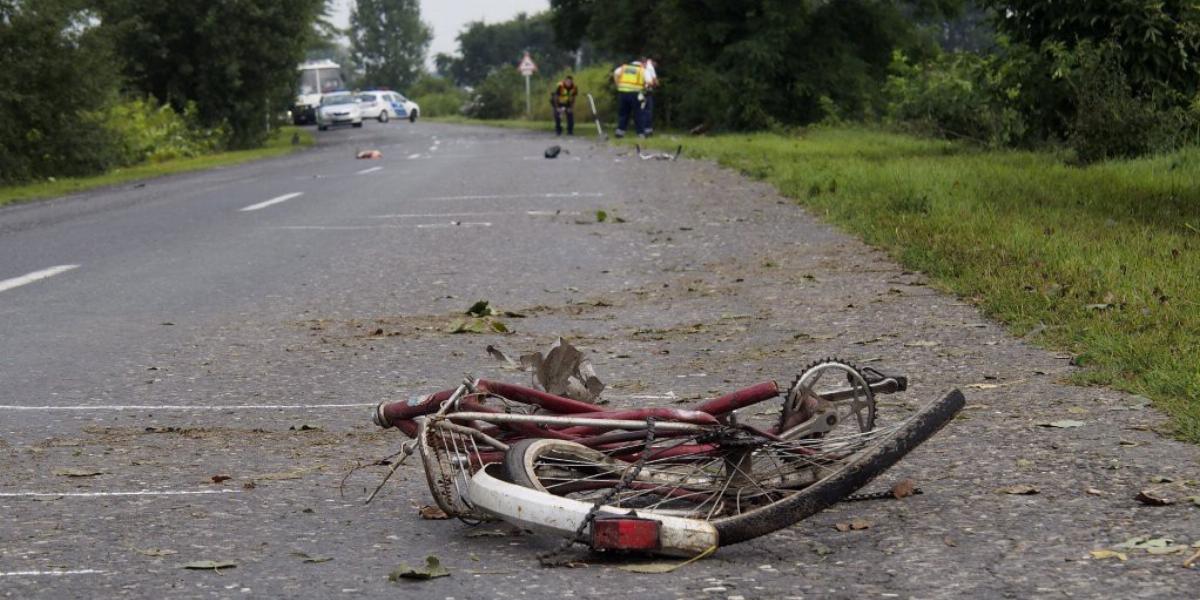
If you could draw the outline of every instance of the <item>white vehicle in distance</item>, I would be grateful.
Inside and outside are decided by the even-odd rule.
[[[410,122],[415,122],[418,118],[420,109],[418,104],[400,94],[392,92],[398,99],[400,103],[404,106]]]
[[[358,97],[350,92],[335,92],[322,95],[317,114],[317,121],[318,129],[323,131],[333,126],[344,125],[350,125],[356,128],[363,127],[363,118]]]
[[[405,105],[400,102],[400,96],[394,92],[383,90],[367,90],[359,95],[361,112],[364,119],[376,119],[381,123],[386,123],[393,117],[405,119],[408,115]]]
[[[329,60],[308,61],[298,66],[297,94],[291,112],[293,123],[299,125],[317,122],[317,112],[322,94],[336,91],[344,87],[343,76],[339,65]]]

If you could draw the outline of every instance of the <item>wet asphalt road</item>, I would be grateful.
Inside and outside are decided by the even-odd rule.
[[[537,134],[418,122],[320,133],[318,147],[294,156],[0,210],[0,503],[0,597],[113,597],[724,598],[1195,597],[1197,571],[1181,569],[1182,554],[1095,561],[1087,553],[1142,534],[1186,544],[1200,541],[1200,512],[1186,503],[1148,509],[1131,500],[1154,476],[1170,476],[1175,496],[1197,495],[1197,450],[1154,434],[1162,419],[1128,395],[1061,385],[1072,370],[1063,356],[1032,348],[865,246],[819,223],[765,187],[703,163],[637,161],[620,149],[569,139],[557,161],[541,158],[552,138]],[[952,386],[968,387],[969,413],[887,475],[915,478],[927,493],[901,501],[850,504],[667,575],[632,575],[592,556],[581,569],[541,569],[534,558],[555,542],[452,521],[421,520],[416,509],[430,501],[417,465],[403,467],[372,506],[361,503],[387,470],[373,463],[397,450],[400,436],[369,424],[372,404],[451,386],[466,373],[522,381],[486,357],[483,347],[495,343],[514,353],[544,349],[560,334],[590,353],[615,405],[688,401],[773,378],[785,382],[812,359],[831,354],[902,370],[913,378],[913,392],[880,408],[884,421]],[[506,319],[511,335],[450,335],[445,330],[467,306],[480,299],[527,316]],[[438,555],[454,574],[431,582],[388,582],[387,574],[402,562],[416,564]],[[220,572],[187,570],[180,565],[204,560],[237,564]],[[1059,430],[1037,426],[1038,421],[1080,419],[1085,427]],[[997,487],[1035,484],[1038,496],[997,494]],[[835,523],[867,518],[872,527],[841,533]],[[380,149],[382,160],[354,160],[360,149]]]

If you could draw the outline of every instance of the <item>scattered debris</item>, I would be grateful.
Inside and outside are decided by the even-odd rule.
[[[873,526],[873,522],[860,518],[856,518],[847,523],[836,523],[834,527],[840,532],[846,532],[854,530],[863,530],[868,529]]]
[[[643,160],[668,160],[673,161],[678,159],[682,151],[682,145],[678,145],[676,152],[673,154],[662,152],[657,153],[651,152],[644,152],[639,145],[635,145],[636,152],[639,158]]]
[[[996,490],[1000,493],[1012,495],[1035,495],[1040,493],[1040,490],[1035,486],[1028,484],[1017,484],[1005,487]]]
[[[174,550],[158,548],[148,548],[144,549],[136,548],[132,548],[138,553],[146,556],[157,557],[161,557],[178,554],[178,552]]]
[[[1094,550],[1089,553],[1090,557],[1095,560],[1103,560],[1111,558],[1115,558],[1122,562],[1126,561],[1128,558],[1127,554],[1118,551],[1102,549],[1103,550]]]
[[[419,506],[418,512],[421,518],[427,520],[446,520],[450,518],[442,509],[436,506],[429,505]]]
[[[616,568],[629,572],[645,574],[663,574],[672,572],[682,567],[702,559],[712,554],[717,548],[715,545],[707,549],[696,556],[680,562],[668,562],[662,561],[646,562],[617,565]]]
[[[370,160],[377,159],[381,159],[383,155],[379,150],[365,150],[359,151],[356,155],[356,159],[366,159]]]
[[[916,494],[916,483],[911,479],[903,479],[895,484],[891,489],[892,495],[897,499],[901,499]]]
[[[237,562],[220,560],[201,560],[199,561],[194,561],[183,564],[180,568],[195,570],[211,570],[219,573],[221,569],[237,568]]]
[[[54,475],[75,478],[91,477],[101,475],[105,472],[100,470],[87,468],[61,468],[53,471]]]
[[[1176,500],[1163,495],[1160,490],[1149,489],[1151,490],[1143,490],[1138,493],[1135,499],[1144,504],[1151,506],[1165,506],[1175,504]]]
[[[1040,422],[1036,424],[1041,427],[1060,428],[1074,428],[1081,427],[1085,424],[1083,421],[1069,420],[1061,420],[1049,422]]]
[[[232,477],[227,475],[213,475],[211,478],[212,483],[217,484],[221,483],[228,480],[232,479]]]
[[[424,567],[412,567],[407,564],[403,563],[389,574],[389,580],[395,582],[401,579],[406,579],[425,580],[449,576],[450,572],[443,566],[442,566],[438,557],[431,555],[426,557],[426,563]]]
[[[333,557],[311,556],[304,552],[292,552],[291,554],[296,557],[301,558],[303,563],[322,563],[332,561]]]
[[[557,158],[562,151],[561,147],[557,145],[554,145],[547,148],[544,152],[544,157],[548,159],[552,159]]]
[[[591,402],[599,397],[606,385],[597,377],[589,360],[577,349],[562,338],[558,338],[544,357],[540,352],[521,357],[521,364],[530,364],[536,383],[546,392],[578,400]]]
[[[1200,561],[1200,550],[1198,550],[1183,562],[1182,566],[1186,568],[1191,568],[1196,562]]]
[[[510,329],[501,321],[494,318],[499,313],[491,307],[489,301],[481,300],[476,302],[463,313],[469,318],[453,321],[447,332],[456,334],[465,333],[509,333]],[[512,313],[506,312],[505,315],[519,315],[519,313]],[[521,314],[518,318],[525,316]]]

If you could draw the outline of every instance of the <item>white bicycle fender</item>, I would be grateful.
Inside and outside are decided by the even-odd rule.
[[[469,487],[469,499],[472,504],[503,520],[523,528],[563,537],[571,537],[592,508],[592,504],[554,495],[509,483],[489,474],[488,470],[497,466],[491,465],[478,471],[472,478]],[[638,513],[639,517],[656,520],[661,524],[659,553],[674,556],[696,556],[718,545],[718,535],[716,529],[706,521],[646,512]],[[604,506],[600,513],[623,515],[633,511]]]

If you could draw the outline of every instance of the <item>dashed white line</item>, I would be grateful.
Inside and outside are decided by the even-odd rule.
[[[54,498],[65,497],[117,497],[140,496],[173,496],[227,494],[238,493],[238,490],[228,489],[221,489],[217,490],[142,490],[121,492],[0,492],[0,498],[15,498],[26,497],[35,498],[50,497]]]
[[[22,571],[0,572],[0,577],[13,576],[60,576],[75,575],[98,574],[103,574],[105,571],[92,569],[77,569],[73,570],[39,571]]]
[[[359,171],[355,174],[359,175],[363,175],[379,171],[383,169],[380,165],[375,167],[367,168]]]
[[[0,405],[0,410],[19,411],[97,411],[101,410],[116,411],[208,411],[235,410],[296,410],[342,408],[357,408],[375,406],[375,403],[353,403],[349,404],[277,405],[90,405],[79,405],[57,406],[46,405],[36,406],[10,405]]]
[[[61,265],[37,271],[17,277],[0,281],[0,292],[8,290],[54,276],[71,270],[79,267],[81,265]]]
[[[241,211],[254,211],[262,209],[303,195],[303,192],[297,192],[279,196],[266,201],[247,206],[239,210]]]

